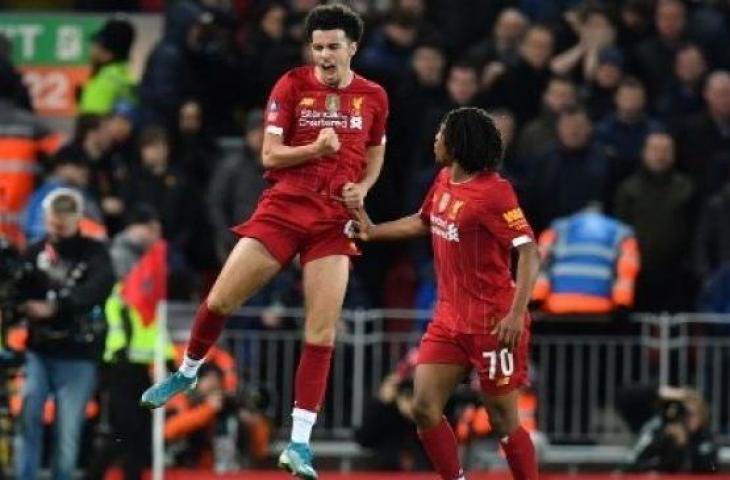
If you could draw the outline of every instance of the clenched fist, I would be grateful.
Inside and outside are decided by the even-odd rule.
[[[320,155],[330,155],[340,150],[340,142],[338,137],[333,128],[328,127],[319,131],[319,134],[315,142],[318,151]]]

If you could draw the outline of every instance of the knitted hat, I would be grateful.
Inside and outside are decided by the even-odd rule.
[[[96,43],[113,54],[116,59],[127,59],[129,55],[135,36],[135,29],[129,21],[121,19],[109,19],[101,29],[92,36],[92,41]]]

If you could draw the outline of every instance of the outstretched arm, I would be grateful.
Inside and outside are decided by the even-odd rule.
[[[364,210],[361,208],[353,211],[355,218],[348,226],[348,235],[354,238],[358,238],[363,241],[393,241],[424,236],[429,233],[429,228],[418,213],[395,220],[376,225],[373,224]]]

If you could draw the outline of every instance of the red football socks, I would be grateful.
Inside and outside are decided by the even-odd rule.
[[[300,409],[307,410],[313,412],[318,412],[323,401],[326,389],[332,354],[334,347],[325,345],[317,345],[305,343],[303,347],[295,379],[295,406]]]
[[[428,430],[418,432],[419,437],[435,469],[439,474],[443,480],[457,480],[463,476],[463,472],[460,465],[457,443],[453,430],[444,417],[438,425]]]
[[[509,467],[515,480],[538,480],[538,469],[534,447],[528,432],[521,426],[505,439],[500,442],[505,453]]]
[[[186,353],[190,358],[198,360],[204,358],[210,348],[218,339],[224,327],[227,316],[216,313],[210,310],[207,305],[207,301],[203,301],[200,306],[195,316]]]

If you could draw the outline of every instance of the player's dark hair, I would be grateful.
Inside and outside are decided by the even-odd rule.
[[[355,12],[347,6],[340,4],[320,5],[310,11],[305,20],[305,26],[306,38],[311,42],[313,30],[335,30],[340,29],[344,31],[347,38],[354,42],[359,42],[362,36],[364,27],[362,18]]]
[[[466,173],[474,173],[480,171],[494,171],[499,167],[502,157],[502,143],[500,135],[494,123],[485,110],[474,107],[461,107],[447,113],[442,123],[442,133],[446,148],[449,154],[462,168]]]

